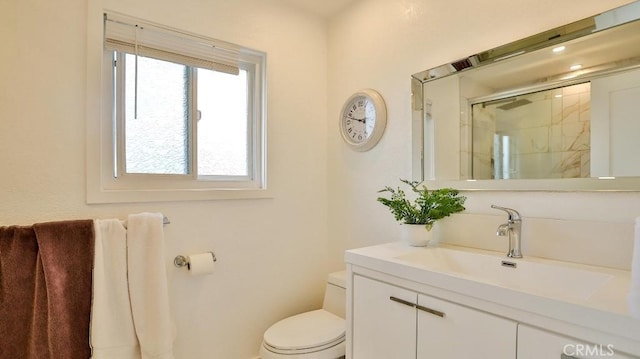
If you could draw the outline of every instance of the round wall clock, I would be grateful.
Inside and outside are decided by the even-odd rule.
[[[339,125],[341,134],[346,143],[353,149],[359,151],[367,151],[376,145],[382,136],[386,125],[386,107],[382,96],[374,90],[370,89],[365,89],[355,93],[348,98],[344,105],[340,114]]]

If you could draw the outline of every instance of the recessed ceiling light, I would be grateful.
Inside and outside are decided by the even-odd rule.
[[[564,46],[559,46],[554,48],[551,50],[555,53],[558,53],[563,51],[567,48]]]
[[[560,98],[564,95],[561,94],[557,94],[553,97],[558,98]]]
[[[581,64],[574,64],[576,65],[572,65],[570,68],[570,70],[574,71],[579,69],[583,67],[582,66]]]

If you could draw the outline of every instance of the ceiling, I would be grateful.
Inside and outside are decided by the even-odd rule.
[[[283,2],[306,11],[310,12],[323,17],[329,17],[357,0],[280,0]]]

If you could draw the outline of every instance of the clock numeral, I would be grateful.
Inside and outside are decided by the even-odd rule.
[[[361,107],[365,106],[364,105],[364,100],[359,100],[358,102],[358,106]]]
[[[351,134],[353,130],[352,128],[348,128],[347,130],[349,134],[350,133]]]
[[[361,141],[363,138],[362,134],[361,136],[360,134],[358,137],[358,141],[359,139]]]
[[[353,110],[355,111],[357,108],[358,107],[354,104],[352,107]]]
[[[347,119],[346,121],[346,125],[351,125],[352,121],[351,119]]]

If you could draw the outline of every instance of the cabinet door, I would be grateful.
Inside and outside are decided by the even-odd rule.
[[[470,359],[516,359],[516,345],[517,323],[500,317],[449,302],[423,295],[419,295],[418,302],[418,332],[417,359],[455,359],[459,358]],[[541,356],[535,359],[546,359]]]
[[[588,344],[582,341],[528,326],[520,324],[518,327],[518,359],[588,359],[603,358],[626,359],[632,359],[632,357],[617,353],[614,347],[603,344]]]
[[[364,277],[356,275],[353,282],[353,334],[352,338],[353,348],[353,359],[415,359],[416,337],[416,313],[415,306],[417,293]],[[402,304],[402,301],[415,304],[413,306]]]

